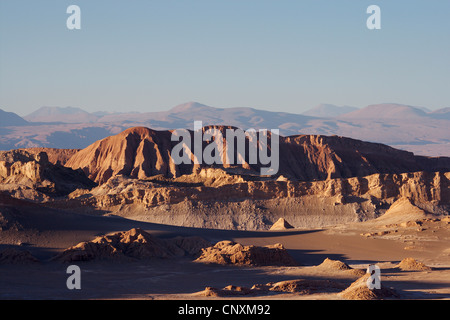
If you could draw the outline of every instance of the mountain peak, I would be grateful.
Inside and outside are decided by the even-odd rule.
[[[5,126],[21,126],[26,125],[29,123],[28,122],[18,115],[12,112],[8,112],[1,109],[0,110],[0,127]]]
[[[43,106],[32,113],[29,115],[38,114],[48,114],[46,115],[55,114],[64,114],[69,115],[67,114],[89,113],[84,110],[80,108],[76,107],[66,106],[68,107],[57,107]]]
[[[153,135],[157,133],[157,131],[150,128],[144,127],[140,126],[142,127],[132,127],[125,130],[120,133],[119,134],[120,137],[127,136],[131,134],[132,135],[134,134],[141,137],[148,137]]]
[[[339,106],[331,104],[320,104],[302,113],[302,115],[317,117],[327,117],[325,118],[335,117],[348,113],[358,110],[358,108],[350,106]]]
[[[209,106],[193,101],[185,103],[176,106],[171,109],[170,108],[170,112],[174,112],[179,113],[177,112],[196,111],[202,109],[209,109],[207,110],[216,109],[214,108]]]

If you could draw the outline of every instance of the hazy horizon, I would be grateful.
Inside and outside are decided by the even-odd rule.
[[[193,101],[217,108],[242,107],[299,114],[320,104],[346,105],[361,108],[372,104],[395,103],[426,108],[433,110],[449,107],[448,75],[450,71],[450,20],[446,17],[450,11],[450,2],[400,1],[315,1],[214,1],[198,0],[194,2],[178,1],[106,1],[2,0],[0,6],[0,108],[24,116],[44,106],[77,107],[90,112],[149,112],[164,111],[182,103]],[[67,30],[67,7],[73,3],[81,7],[81,30]],[[381,30],[367,30],[367,7],[373,3],[381,7]]]

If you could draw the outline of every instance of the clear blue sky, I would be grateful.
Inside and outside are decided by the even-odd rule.
[[[374,103],[393,102],[437,109],[450,106],[450,1],[363,0],[122,0],[0,0],[0,108],[25,115],[42,106],[74,106],[90,111],[160,111],[191,100],[217,107],[249,107],[299,113],[320,103],[328,103],[361,107]],[[367,7],[372,4],[381,6],[382,29],[371,31],[366,28]],[[81,30],[70,31],[66,28],[67,6],[77,4],[81,9]]]

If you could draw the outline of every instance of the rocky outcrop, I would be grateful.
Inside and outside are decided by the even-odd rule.
[[[77,189],[88,189],[93,188],[96,184],[85,176],[83,172],[71,169],[58,164],[53,164],[49,161],[46,152],[40,152],[36,154],[30,153],[24,150],[14,150],[0,153],[0,182],[2,183],[1,190],[8,191],[13,194],[23,189],[28,189],[32,192],[35,191],[46,195],[57,196],[65,195],[70,193]]]
[[[299,295],[305,295],[317,293],[323,293],[338,292],[346,286],[340,282],[329,280],[301,279],[296,279],[292,280],[287,280],[274,283],[270,282],[265,284],[254,284],[251,288],[239,286],[229,285],[221,289],[212,287],[207,287],[202,291],[193,294],[194,296],[217,297],[227,297],[250,296],[264,296],[268,295],[292,293]]]
[[[115,136],[112,136],[96,142],[88,147],[78,152],[67,162],[66,166],[76,169],[80,168],[93,180],[101,184],[105,182],[114,175],[126,175],[135,178],[142,179],[160,174],[167,176],[180,176],[179,169],[170,162],[170,152],[173,144],[171,141],[171,133],[168,131],[157,131],[145,128],[131,128]]]
[[[296,261],[291,257],[287,251],[281,244],[277,244],[263,247],[253,246],[246,246],[230,241],[222,241],[215,244],[214,246],[202,249],[202,254],[194,261],[205,263],[228,264],[236,265],[259,266],[292,266],[297,265]]]
[[[407,198],[416,204],[422,204],[430,207],[430,211],[438,210],[439,206],[450,205],[450,173],[440,173],[416,172],[418,173],[388,174],[376,174],[365,177],[342,179],[331,179],[324,181],[305,182],[297,181],[248,181],[237,183],[227,183],[211,187],[200,184],[190,184],[180,185],[177,180],[160,182],[155,180],[149,181],[134,180],[119,176],[81,196],[75,192],[71,197],[87,204],[91,203],[99,207],[109,207],[124,204],[141,204],[148,207],[179,203],[188,199],[192,201],[232,201],[244,199],[261,200],[287,198],[299,198],[307,196],[314,196],[334,199],[333,205],[338,206],[348,203],[370,201],[375,206],[380,202],[388,200],[390,204],[401,198]]]
[[[396,267],[403,271],[431,271],[432,269],[431,267],[427,266],[423,263],[414,259],[409,257],[402,260]]]
[[[69,149],[47,148],[42,148],[44,147],[39,148],[35,147],[37,148],[18,149],[17,151],[24,151],[35,156],[42,152],[46,153],[48,157],[48,161],[53,164],[58,164],[65,165],[65,164],[73,155],[79,151],[81,150],[79,149]]]
[[[413,203],[410,198],[405,197],[401,197],[391,205],[384,215],[374,220],[379,224],[384,223],[387,225],[401,225],[405,224],[405,226],[410,222],[426,219],[429,214],[424,210],[420,208]]]
[[[283,218],[296,228],[309,227],[320,227],[335,224],[371,220],[380,217],[392,206],[392,211],[411,208],[431,214],[446,214],[450,208],[450,173],[440,173],[417,172],[398,174],[375,174],[370,176],[307,182],[297,181],[278,181],[274,180],[233,182],[240,181],[239,177],[231,176],[227,179],[217,180],[211,179],[208,186],[199,181],[189,182],[185,176],[173,179],[166,178],[145,180],[130,179],[124,176],[116,176],[100,186],[89,191],[77,191],[69,195],[70,200],[52,203],[57,207],[85,210],[87,207],[110,212],[125,217],[150,222],[194,227],[257,230],[268,230],[278,219]],[[384,224],[397,223],[394,215],[388,214],[395,220]]]
[[[91,241],[82,242],[65,250],[52,259],[63,262],[87,261],[96,260],[120,260],[141,259],[178,257],[188,255],[196,255],[203,248],[210,245],[207,241],[199,237],[188,237],[184,238],[180,237],[166,240],[157,238],[139,228],[134,228],[128,231],[115,233],[110,235],[100,236]]]
[[[17,209],[16,208],[4,206],[2,202],[2,198],[0,195],[0,231],[11,230],[12,230],[16,231],[23,230],[23,227],[16,217],[17,213]]]
[[[353,139],[335,136],[300,135],[287,137],[279,136],[279,169],[277,174],[292,179],[305,181],[368,176],[374,174],[398,174],[406,172],[425,171],[431,172],[440,171],[448,171],[450,167],[450,158],[430,158],[414,156],[412,153],[395,149],[381,144],[365,142]],[[186,148],[186,154],[190,154],[191,164],[175,164],[171,156],[172,149],[179,141],[171,141],[172,131],[157,131],[142,127],[135,127],[127,130],[115,136],[111,136],[95,143],[73,155],[67,162],[67,166],[76,169],[81,169],[93,180],[101,184],[116,175],[125,175],[132,178],[144,179],[157,175],[162,175],[166,177],[178,177],[184,174],[196,173],[201,168],[210,166],[202,164],[194,164],[194,133],[190,131],[192,146],[188,144]],[[247,136],[245,143],[245,154],[234,152],[233,159],[241,159],[243,164],[235,165],[224,164],[215,166],[225,169],[250,175],[260,174],[260,169],[265,166],[259,161],[253,164],[248,153],[250,140]],[[221,159],[225,159],[227,129],[232,127],[220,126],[210,126],[202,128],[204,133],[208,129],[221,131],[224,141],[223,147],[218,151]],[[202,152],[210,145],[211,141],[202,143]],[[268,134],[267,146],[272,146],[272,135]]]
[[[268,229],[280,218],[287,220],[296,228],[315,227],[374,219],[385,213],[391,205],[400,199],[406,199],[412,206],[428,214],[448,214],[450,207],[450,176],[448,158],[424,158],[379,144],[369,143],[347,138],[303,135],[280,138],[280,166],[278,174],[273,176],[259,176],[260,164],[249,164],[248,154],[234,156],[243,160],[241,165],[203,165],[189,164],[175,165],[171,156],[171,150],[177,142],[171,141],[172,131],[158,131],[139,127],[129,129],[117,135],[98,141],[87,148],[76,152],[66,163],[70,168],[50,163],[44,153],[31,154],[24,150],[0,154],[0,190],[5,189],[16,197],[40,201],[53,200],[46,204],[57,208],[115,214],[137,220],[194,227],[255,230]],[[202,130],[215,129],[225,134],[229,127],[219,126],[208,126]],[[52,151],[54,160],[72,153]],[[55,200],[48,197],[70,193],[67,198]],[[92,183],[84,175],[99,183],[98,187],[92,188]],[[191,158],[195,156],[195,150],[187,148]],[[210,142],[203,142],[202,150],[210,146]],[[223,155],[226,145],[218,152]],[[189,132],[193,141],[194,132]]]
[[[336,272],[345,273],[358,276],[362,276],[366,273],[364,270],[351,268],[350,266],[343,262],[338,260],[334,260],[327,258],[321,263],[321,264],[315,267],[314,268],[323,272],[332,273]]]

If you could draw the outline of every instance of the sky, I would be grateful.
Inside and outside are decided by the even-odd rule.
[[[167,110],[179,104],[194,101],[215,107],[250,107],[267,110],[300,113],[321,103],[361,107],[379,103],[398,103],[437,109],[450,106],[450,0],[370,0],[99,0],[0,0],[0,108],[24,116],[43,106],[78,107],[91,112],[98,111],[121,112],[134,111],[143,112]],[[374,4],[381,8],[381,30],[369,30],[366,25],[368,6]],[[73,3],[81,8],[81,30],[69,30],[66,25],[69,15],[65,10]]]

